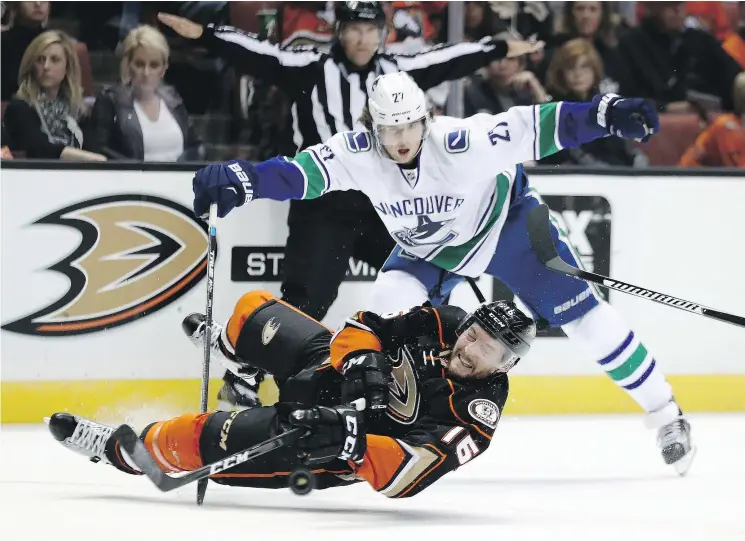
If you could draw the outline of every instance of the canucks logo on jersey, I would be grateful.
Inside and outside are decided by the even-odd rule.
[[[451,230],[444,228],[449,224],[455,220],[451,219],[440,221],[434,221],[424,214],[417,216],[417,226],[413,228],[404,227],[404,229],[391,232],[400,244],[412,247],[418,246],[447,244],[456,238],[458,234]]]

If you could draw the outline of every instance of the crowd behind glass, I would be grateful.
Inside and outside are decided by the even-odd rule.
[[[177,14],[198,22],[228,24],[256,34],[281,48],[311,45],[326,50],[334,39],[333,2],[4,2],[2,18],[2,159],[127,160],[162,162],[221,160],[238,157],[260,160],[278,155],[290,136],[289,101],[280,89],[236,71],[221,59],[158,23],[158,11]],[[546,158],[540,165],[632,166],[741,167],[745,164],[745,52],[745,2],[492,2],[464,2],[464,40],[475,41],[492,36],[546,41],[545,50],[525,57],[495,60],[463,81],[463,114],[499,113],[511,107],[554,100],[587,101],[596,93],[613,92],[652,99],[662,114],[662,135],[645,146],[610,137]],[[448,2],[386,2],[385,48],[398,52],[417,52],[447,41]],[[435,115],[448,109],[448,83],[427,92]]]

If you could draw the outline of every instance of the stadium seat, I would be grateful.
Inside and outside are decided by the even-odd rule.
[[[229,4],[230,24],[235,27],[250,32],[255,33],[259,33],[259,25],[258,12],[264,9],[277,9],[281,2],[275,1],[231,1]]]
[[[651,138],[649,142],[643,144],[637,143],[640,149],[649,159],[651,166],[676,166],[685,151],[695,140],[698,135],[703,129],[702,122],[699,116],[694,114],[662,114],[660,117],[661,127],[659,135]]]
[[[85,97],[89,97],[91,96],[95,96],[91,63],[87,45],[77,40],[75,43],[80,65],[83,91]]]

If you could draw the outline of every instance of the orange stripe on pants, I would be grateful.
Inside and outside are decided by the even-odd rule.
[[[263,290],[256,290],[245,294],[236,302],[233,313],[228,322],[226,330],[227,337],[231,347],[235,348],[242,328],[245,322],[255,310],[267,302],[276,298],[276,297],[267,291]]]
[[[170,420],[156,423],[148,429],[144,442],[147,449],[161,466],[172,471],[190,471],[202,467],[202,461],[199,450],[199,442],[203,427],[210,414],[185,414]]]
[[[231,347],[235,349],[240,333],[247,319],[259,308],[268,302],[273,300],[314,321],[311,317],[265,290],[254,290],[243,295],[236,303],[233,313],[228,322],[226,329],[226,334]],[[332,333],[333,330],[318,322]]]

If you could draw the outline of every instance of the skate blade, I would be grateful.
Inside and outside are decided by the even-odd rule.
[[[681,476],[685,476],[690,468],[694,457],[696,453],[697,449],[694,445],[689,452],[680,459],[673,464],[676,473]]]

